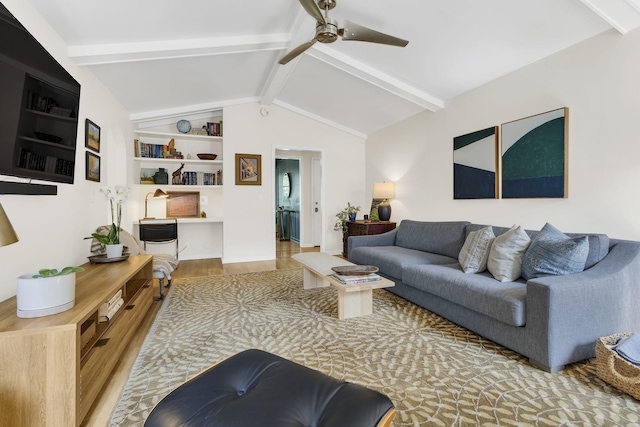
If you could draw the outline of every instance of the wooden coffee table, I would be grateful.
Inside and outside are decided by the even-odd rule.
[[[292,258],[301,264],[304,268],[304,280],[303,285],[304,289],[308,289],[324,287],[331,285],[338,289],[338,318],[341,320],[372,314],[373,307],[372,300],[372,289],[392,287],[396,284],[386,278],[376,281],[345,285],[329,276],[334,273],[331,267],[354,265],[350,262],[325,253],[317,252],[308,252],[293,255]]]

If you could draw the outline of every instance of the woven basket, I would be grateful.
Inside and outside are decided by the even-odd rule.
[[[635,365],[624,360],[613,350],[607,347],[615,344],[617,339],[631,335],[631,333],[621,333],[599,338],[596,344],[596,371],[599,378],[620,390],[627,393],[635,398],[640,400],[640,366]]]

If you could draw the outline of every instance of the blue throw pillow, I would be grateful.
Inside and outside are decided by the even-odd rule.
[[[583,236],[571,238],[567,236],[549,223],[547,223],[540,232],[536,235],[523,258],[522,267],[522,277],[527,280],[539,277],[551,275],[562,275],[580,272],[584,270],[586,261],[589,253],[589,242],[587,236]]]

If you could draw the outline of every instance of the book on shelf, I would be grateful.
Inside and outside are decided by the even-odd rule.
[[[119,290],[106,302],[102,304],[99,310],[99,322],[106,322],[110,320],[120,308],[124,303],[122,296],[122,290]]]
[[[343,284],[347,284],[362,283],[381,280],[381,277],[377,274],[373,273],[364,275],[342,275],[335,273],[330,275],[334,279]]]
[[[207,121],[206,128],[207,134],[210,136],[222,136],[222,121],[218,122],[220,123],[208,122]]]
[[[167,145],[145,143],[135,138],[134,143],[135,153],[135,157],[152,158],[164,158],[183,159],[182,153],[178,151],[170,151],[169,146]]]

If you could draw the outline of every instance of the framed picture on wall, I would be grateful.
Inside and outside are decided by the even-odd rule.
[[[200,218],[200,209],[199,205],[200,197],[200,192],[196,191],[185,192],[169,191],[167,200],[166,201],[166,218]]]
[[[495,126],[453,138],[454,179],[454,199],[494,199],[498,197],[498,127]]]
[[[502,124],[501,134],[502,138],[501,152],[502,160],[502,198],[568,198],[567,184],[568,146],[568,108],[565,107]]]
[[[91,181],[100,182],[100,157],[92,153],[87,151],[86,154],[86,179]]]
[[[235,181],[236,185],[261,185],[261,155],[257,154],[235,154],[236,172],[236,179]]]
[[[90,149],[96,152],[100,152],[100,127],[87,118],[85,121],[85,147]]]

